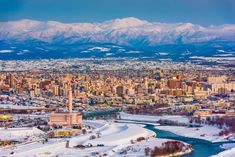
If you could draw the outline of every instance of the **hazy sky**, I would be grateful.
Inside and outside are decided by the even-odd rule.
[[[215,25],[229,23],[235,23],[235,0],[0,0],[0,21],[9,21],[23,19],[30,19],[46,21],[49,20],[53,20],[63,22],[100,22],[116,18],[134,17],[150,21],[173,23],[176,22],[189,22],[204,25],[209,25],[213,24]]]

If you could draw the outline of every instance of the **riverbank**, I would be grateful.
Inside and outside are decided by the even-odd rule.
[[[131,114],[123,112],[120,112],[120,119],[125,120],[140,121],[144,122],[144,121],[146,122],[157,123],[157,121],[162,120],[176,121],[180,123],[189,124],[189,120],[186,116],[172,115],[164,115],[160,116],[148,115],[143,115]]]
[[[216,155],[211,156],[214,157],[234,157],[235,155],[235,147],[232,148],[228,150],[226,150]]]
[[[229,138],[231,136],[220,136],[219,134],[221,130],[221,129],[218,128],[213,126],[203,125],[200,127],[194,127],[176,126],[156,126],[156,128],[162,130],[169,131],[178,135],[179,135],[192,138],[196,138],[209,141],[213,143],[216,142],[223,142],[230,141]]]
[[[191,153],[183,155],[185,156],[183,157],[208,157],[219,153],[225,150],[222,147],[221,149],[221,144],[224,144],[222,143],[212,143],[212,142],[196,138],[192,138],[178,135],[171,132],[157,129],[155,126],[151,125],[147,125],[144,127],[155,132],[156,133],[158,138],[166,138],[172,140],[176,140],[184,142],[192,145],[193,149],[193,150]]]
[[[235,151],[234,143],[234,139],[233,135],[227,136],[220,136],[219,134],[222,129],[219,128],[215,126],[203,125],[200,126],[202,127],[187,127],[191,125],[188,118],[184,116],[179,116],[165,115],[161,116],[145,115],[138,115],[130,114],[122,112],[119,117],[123,120],[133,121],[133,123],[137,122],[141,122],[141,120],[151,122],[157,125],[157,121],[161,119],[162,120],[166,120],[175,121],[186,124],[185,126],[175,126],[159,125],[161,126],[148,125],[146,128],[156,132],[159,139],[160,138],[165,138],[177,140],[192,144],[194,150],[193,153],[191,153],[187,155],[184,156],[189,157],[207,157],[218,154],[216,157],[234,157]],[[222,147],[223,144],[228,146],[229,144],[230,146],[229,150],[223,151],[228,148],[226,148]]]
[[[212,142],[220,142],[233,141],[235,140],[233,136],[234,135],[220,136],[219,133],[224,129],[221,129],[215,126],[203,125],[200,126],[202,127],[187,127],[191,125],[188,118],[189,117],[184,116],[174,115],[164,115],[160,116],[146,115],[138,115],[121,112],[119,117],[123,120],[126,120],[136,122],[140,122],[142,121],[151,123],[158,124],[157,122],[160,120],[167,120],[177,122],[175,123],[185,124],[185,126],[172,126],[162,125],[156,126],[156,128],[162,130],[169,131],[178,135],[206,140]]]
[[[131,120],[115,120],[115,122],[122,123],[134,124],[133,123],[138,124],[147,125],[145,124],[150,125],[159,126],[161,124],[154,122],[149,121],[145,121]]]
[[[166,143],[174,143],[176,148],[180,149],[175,151],[174,153],[169,153],[170,150],[165,151],[167,152],[162,152],[161,156],[159,151],[157,157],[169,157],[178,156],[182,156],[186,154],[191,153],[193,150],[191,145],[179,141],[167,139],[155,138],[151,138],[153,139],[146,140],[140,141],[142,142],[137,142],[121,149],[117,150],[117,152],[115,156],[134,156],[138,157],[149,156],[153,153],[156,147],[161,149],[161,147],[163,151],[166,146]],[[177,147],[178,146],[177,144],[181,145],[181,148]],[[174,149],[173,147],[172,149]]]
[[[231,143],[233,144],[230,143],[228,144],[224,144],[220,146],[225,149],[226,149],[226,150],[216,155],[212,156],[213,157],[234,157],[235,155],[235,143]]]

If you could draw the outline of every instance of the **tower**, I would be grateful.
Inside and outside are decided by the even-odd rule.
[[[73,112],[73,106],[72,102],[73,104],[72,92],[72,88],[70,87],[68,91],[68,99],[67,108],[67,112],[59,112],[50,114],[50,118],[49,125],[55,125],[66,126],[81,125],[82,123],[82,115],[76,112]]]
[[[15,76],[12,74],[10,74],[10,76],[9,83],[11,88],[14,88],[15,84]]]
[[[72,105],[73,100],[72,95],[72,91],[70,88],[68,96],[68,112],[71,113],[72,113],[73,109],[73,103]]]

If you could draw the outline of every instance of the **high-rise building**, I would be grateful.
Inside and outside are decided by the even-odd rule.
[[[171,78],[173,79],[168,80],[168,87],[171,89],[181,89],[182,88],[182,84],[181,80],[179,80],[175,77]]]
[[[117,96],[122,97],[124,92],[124,87],[122,86],[117,86],[116,88],[116,92]]]
[[[210,76],[212,77],[208,77],[207,80],[208,84],[215,84],[226,83],[227,79],[227,77],[225,76]]]
[[[53,88],[53,95],[55,96],[59,96],[59,86],[58,85],[54,85]]]
[[[10,76],[9,81],[10,88],[14,88],[15,86],[15,78],[14,74],[10,74],[9,78]]]

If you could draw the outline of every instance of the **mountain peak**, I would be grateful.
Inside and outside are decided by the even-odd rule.
[[[139,18],[132,17],[129,17],[125,18],[121,18],[120,20],[120,18],[104,22],[107,24],[111,25],[112,28],[115,29],[130,27],[136,27],[148,24],[148,22],[143,20],[137,19]]]
[[[196,30],[200,28],[203,28],[197,25],[195,25],[191,23],[183,23],[179,25],[178,26],[176,29],[178,31],[182,31],[183,32],[189,30]]]
[[[147,22],[148,21],[141,20],[137,18],[133,17],[128,17],[126,18],[121,18],[115,19],[115,21],[120,22],[124,22],[138,24],[143,24]]]

